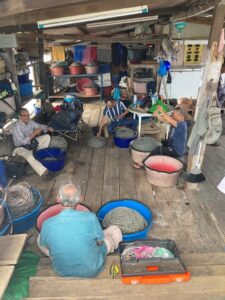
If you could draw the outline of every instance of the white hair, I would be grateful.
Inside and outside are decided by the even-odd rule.
[[[76,205],[80,200],[81,196],[81,192],[80,188],[71,183],[70,183],[63,185],[60,189],[58,195],[59,202],[64,206],[68,207],[72,207]]]

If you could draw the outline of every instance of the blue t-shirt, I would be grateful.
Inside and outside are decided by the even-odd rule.
[[[168,140],[168,145],[174,149],[179,156],[184,156],[186,148],[187,136],[187,125],[185,121],[181,121],[183,122],[178,122],[176,127],[171,127]]]
[[[98,241],[103,241],[103,231],[95,214],[90,212],[82,212],[71,209],[65,209],[57,215],[45,221],[42,227],[40,239],[40,244],[49,249],[54,271],[62,276],[85,277],[94,277],[103,269],[106,255],[107,255],[107,251],[105,243],[99,246],[95,243]]]

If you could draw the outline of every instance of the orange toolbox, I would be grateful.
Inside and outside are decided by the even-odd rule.
[[[121,274],[122,282],[126,284],[162,284],[174,282],[182,282],[190,280],[191,274],[190,274],[181,260],[175,243],[173,240],[151,240],[140,240],[133,242],[121,242],[119,248],[120,254]],[[168,250],[172,253],[174,257],[165,258],[157,257],[138,258],[132,257],[126,258],[125,252],[131,248],[128,247],[139,247],[141,246],[148,246],[154,248],[158,247]]]

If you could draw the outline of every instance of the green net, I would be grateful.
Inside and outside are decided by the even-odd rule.
[[[34,253],[29,251],[24,251],[21,255],[18,263],[15,267],[15,269],[12,277],[4,295],[3,300],[19,300],[28,296],[29,284],[29,277],[36,275],[37,270],[37,266],[39,262],[40,257]]]
[[[157,110],[157,106],[161,106],[165,112],[168,112],[169,110],[168,106],[163,102],[161,100],[157,100],[157,102],[151,107],[150,112],[151,113],[155,112]]]

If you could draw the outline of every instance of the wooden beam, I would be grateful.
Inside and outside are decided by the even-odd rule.
[[[24,10],[23,12],[17,12],[17,15],[12,15],[6,16],[1,5],[0,17],[0,29],[8,26],[18,26],[19,23],[22,26],[26,24],[36,24],[37,21],[55,18],[65,17],[73,15],[85,14],[89,12],[98,12],[106,10],[125,8],[140,5],[149,5],[151,14],[155,14],[162,13],[171,14],[177,12],[176,6],[185,3],[187,0],[175,0],[171,1],[165,0],[124,0],[121,2],[120,0],[108,1],[97,0],[81,3],[77,3],[69,5],[61,1],[60,1],[63,6],[59,7],[53,7],[49,9],[28,11]],[[54,0],[46,1],[46,7],[49,2]],[[179,12],[181,8],[180,5],[179,8]]]
[[[209,49],[211,47],[213,42],[215,42],[219,43],[223,26],[224,22],[225,14],[225,1],[221,1],[221,2],[217,4],[214,10],[213,20],[212,22],[209,39],[208,45]]]
[[[197,24],[209,25],[209,27],[212,23],[212,18],[210,17],[191,17],[193,18],[184,19],[185,22]]]
[[[73,42],[76,43],[76,40],[80,40],[83,42],[88,42],[88,41],[108,43],[118,42],[129,43],[159,43],[164,36],[160,36],[152,38],[131,38],[131,37],[127,35],[123,35],[122,37],[101,37],[93,35],[87,35],[83,36],[77,35],[59,35],[41,34],[37,34],[33,33],[35,34],[17,34],[18,40],[25,40],[29,39],[29,36],[32,37],[35,35],[38,38],[42,38],[47,41],[52,41],[63,40],[67,41],[71,43]]]

